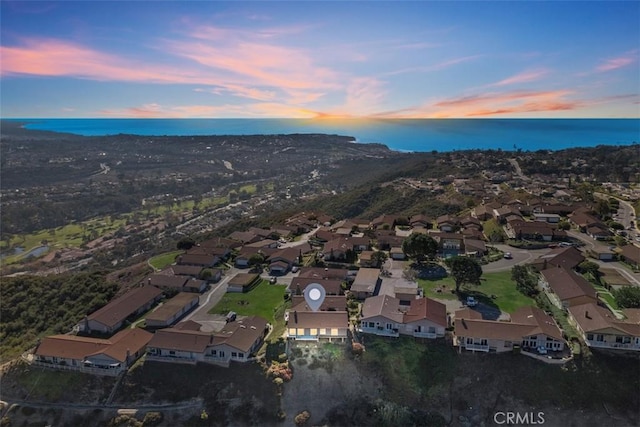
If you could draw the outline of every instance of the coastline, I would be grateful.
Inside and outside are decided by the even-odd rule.
[[[447,119],[347,120],[336,122],[302,119],[95,119],[2,118],[1,122],[19,123],[22,130],[89,137],[128,135],[161,137],[166,136],[178,136],[185,137],[313,134],[336,135],[353,138],[352,143],[382,145],[395,152],[405,153],[428,152],[433,151],[448,152],[476,150],[527,151],[547,150],[556,151],[571,148],[604,146],[628,146],[640,142],[640,119],[628,118],[600,119]]]

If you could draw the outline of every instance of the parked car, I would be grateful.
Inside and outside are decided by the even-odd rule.
[[[276,284],[277,280],[278,279],[274,276],[272,276],[269,281],[270,284]]]
[[[541,346],[537,347],[537,352],[542,355],[546,355],[547,354],[547,350],[544,346]]]
[[[291,268],[291,272],[294,273],[295,273],[299,271],[299,267],[298,266],[294,266]]]
[[[231,311],[226,315],[226,322],[228,323],[236,320],[237,315],[235,312]]]
[[[466,305],[469,307],[473,307],[477,306],[478,302],[473,296],[468,296],[466,300]]]
[[[513,258],[511,253],[510,252],[506,252],[505,254],[504,252],[504,258],[507,259],[511,259]]]

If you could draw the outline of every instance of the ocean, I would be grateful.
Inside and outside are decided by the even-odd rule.
[[[24,127],[31,129],[70,133],[88,136],[126,134],[162,136],[278,134],[305,133],[321,133],[351,136],[359,143],[381,143],[393,150],[409,152],[450,151],[476,149],[490,149],[534,151],[543,149],[556,150],[574,147],[590,147],[600,145],[628,145],[640,142],[640,119],[343,119],[339,120],[327,119],[13,119],[27,123]]]

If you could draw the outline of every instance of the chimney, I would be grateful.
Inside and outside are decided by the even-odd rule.
[[[589,319],[591,319],[591,317],[589,315],[588,309],[586,312],[585,310],[585,317]]]
[[[467,326],[464,318],[462,318],[461,321],[462,324],[465,329],[467,328]]]
[[[298,320],[297,315],[297,311],[294,311],[294,320],[297,325]]]

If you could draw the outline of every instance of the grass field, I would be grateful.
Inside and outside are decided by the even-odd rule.
[[[275,311],[284,303],[284,296],[286,287],[281,285],[271,285],[264,279],[259,285],[247,293],[226,293],[218,304],[209,311],[210,314],[226,314],[230,311],[233,311],[240,315],[250,316],[255,315],[260,316],[273,323]]]
[[[158,255],[154,257],[149,260],[149,264],[156,269],[160,270],[174,263],[177,256],[183,253],[183,251],[179,250],[178,251],[174,251]]]
[[[535,300],[524,295],[517,290],[515,282],[511,280],[511,271],[503,271],[505,272],[489,273],[483,274],[481,286],[477,287],[470,285],[463,286],[462,290],[477,297],[480,301],[489,302],[496,305],[502,311],[511,313],[520,307],[525,306],[535,306]],[[423,288],[426,296],[432,298],[449,299],[456,300],[458,297],[450,291],[455,288],[455,281],[450,277],[438,280],[418,280],[419,286]],[[444,291],[439,293],[435,290],[444,287]],[[491,299],[491,295],[496,295],[495,299]]]

